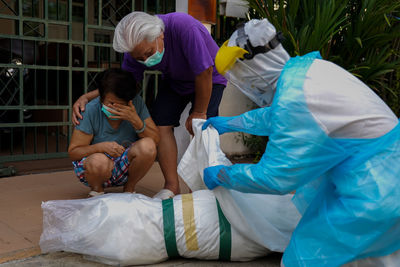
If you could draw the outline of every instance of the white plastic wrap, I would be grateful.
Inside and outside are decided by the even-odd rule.
[[[42,252],[66,251],[92,256],[88,259],[96,259],[100,262],[113,265],[146,264],[159,262],[167,259],[163,236],[163,216],[161,202],[139,194],[107,194],[102,196],[86,199],[49,201],[42,203],[43,215],[43,232],[40,239],[40,245]]]
[[[49,201],[42,204],[43,214],[43,231],[40,241],[42,252],[66,251],[84,254],[89,259],[112,265],[127,265],[150,264],[165,261],[168,257],[164,237],[163,214],[162,201],[137,194],[108,194],[98,197],[86,199]],[[182,195],[177,196],[173,199],[174,213],[175,235],[178,252],[181,257],[215,260],[219,258],[220,238],[219,219],[215,195],[210,191],[202,190],[193,193],[193,209],[195,230],[197,249],[188,248],[188,242],[193,241],[193,235],[189,235],[189,241],[185,228],[185,222],[183,218]],[[234,227],[231,227],[231,252],[230,259],[234,261],[250,260],[268,254],[269,250],[255,243],[237,232]]]
[[[301,217],[291,200],[293,196],[292,194],[284,195],[250,194],[226,189],[222,187],[217,187],[213,191],[218,200],[225,215],[229,222],[241,233],[253,241],[273,251],[279,252],[283,252],[290,241],[291,235]],[[193,191],[206,188],[203,182],[203,171],[206,167],[218,165],[230,165],[232,164],[221,150],[219,143],[219,134],[214,128],[209,127],[203,131],[201,130],[204,120],[195,119],[193,122],[193,129],[195,136],[183,157],[178,167],[179,174]]]

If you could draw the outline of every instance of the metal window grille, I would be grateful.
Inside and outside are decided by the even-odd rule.
[[[175,1],[143,0],[0,0],[0,175],[2,162],[67,157],[67,149],[73,125],[71,121],[72,105],[79,96],[94,88],[94,81],[98,73],[106,68],[119,67],[123,56],[112,49],[113,31],[119,20],[134,9],[154,14],[173,12],[175,8]],[[145,75],[144,86],[148,84],[150,72]]]

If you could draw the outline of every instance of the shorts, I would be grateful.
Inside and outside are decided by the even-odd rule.
[[[180,125],[179,123],[180,117],[185,108],[190,101],[192,104],[192,109],[188,112],[191,113],[192,112],[195,95],[196,94],[192,93],[187,95],[181,95],[179,94],[169,87],[169,84],[163,84],[158,93],[154,103],[152,107],[151,114],[152,118],[156,125],[161,126],[172,126],[176,127]],[[220,84],[213,84],[212,93],[208,107],[207,114],[207,118],[212,117],[218,116],[219,103],[220,104],[225,86]]]
[[[128,173],[129,165],[128,154],[129,148],[124,151],[124,152],[121,156],[116,158],[112,157],[106,153],[103,153],[114,162],[114,166],[111,177],[102,184],[105,189],[106,187],[121,186],[127,182],[128,178]],[[85,177],[84,161],[88,157],[84,157],[79,161],[73,161],[72,164],[73,164],[75,173],[80,181],[82,183],[87,186],[90,186],[87,181]]]

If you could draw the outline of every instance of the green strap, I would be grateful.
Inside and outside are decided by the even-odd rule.
[[[174,211],[173,200],[174,199],[170,198],[162,201],[163,212],[163,216],[164,236],[165,244],[168,256],[171,258],[179,257],[179,253],[178,253],[176,240],[175,229]]]
[[[224,215],[220,207],[218,200],[216,200],[217,204],[218,214],[219,218],[220,236],[220,237],[219,260],[226,261],[230,261],[231,255],[231,228],[230,224]]]

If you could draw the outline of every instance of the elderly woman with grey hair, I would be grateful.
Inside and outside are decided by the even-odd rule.
[[[218,115],[218,109],[226,83],[225,78],[216,71],[214,61],[218,47],[205,27],[198,21],[189,15],[182,13],[171,13],[163,15],[150,15],[143,12],[132,12],[123,18],[116,27],[114,37],[113,46],[116,51],[124,54],[122,68],[132,73],[137,80],[142,80],[144,70],[158,70],[162,72],[162,83],[151,111],[152,117],[160,131],[161,138],[158,147],[158,158],[165,180],[164,188],[155,197],[163,199],[171,197],[179,193],[179,186],[177,170],[177,145],[173,132],[173,128],[179,126],[179,121],[181,114],[189,102],[193,103],[185,126],[192,135],[192,118],[204,119]],[[80,97],[73,106],[73,123],[78,125],[87,102],[98,95],[99,91],[95,90]]]

